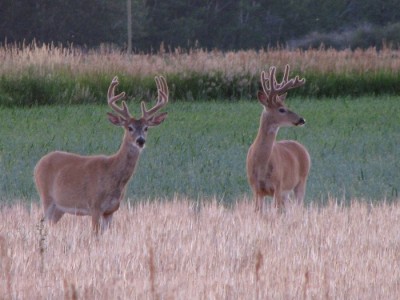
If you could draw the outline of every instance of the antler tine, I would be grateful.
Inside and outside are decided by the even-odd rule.
[[[267,76],[265,71],[262,71],[261,74],[261,82],[262,88],[265,94],[268,95],[269,95],[270,91],[270,81],[268,77]]]
[[[264,92],[268,97],[269,98],[271,98],[276,95],[276,81],[275,74],[276,68],[273,66],[271,66],[267,77],[267,73],[264,71],[261,72],[261,82],[262,88]]]
[[[110,85],[108,89],[107,96],[108,99],[112,98],[114,95],[115,87],[119,84],[118,79],[118,78],[116,75],[112,80]]]
[[[275,76],[276,71],[276,67],[275,66],[271,66],[273,67],[270,67],[270,80],[269,78],[270,84],[270,93],[272,97],[276,95],[277,93],[276,86],[277,88],[276,74]]]
[[[107,95],[108,95],[108,103],[109,105],[112,109],[126,120],[132,118],[132,117],[127,106],[125,101],[122,101],[122,108],[118,106],[115,102],[125,97],[125,92],[121,92],[120,94],[116,95],[115,94],[115,89],[118,84],[119,84],[118,78],[119,77],[115,76],[112,81],[109,87]]]
[[[163,90],[166,97],[167,97],[167,101],[168,101],[169,91],[169,89],[165,78],[161,76],[161,81],[160,81],[162,85],[162,90]]]
[[[290,66],[287,64],[285,67],[283,78],[281,84],[280,82],[280,87],[285,83],[287,83],[289,79]]]
[[[289,65],[286,65],[284,74],[282,82],[277,86],[279,86],[277,90],[278,90],[279,94],[282,94],[293,88],[298,87],[305,84],[305,79],[300,79],[299,76],[295,76],[295,78],[289,80],[289,73],[290,69]]]
[[[158,96],[156,105],[152,108],[149,110],[146,109],[146,106],[144,102],[141,103],[142,117],[146,119],[148,119],[154,115],[154,114],[168,103],[169,91],[168,86],[166,80],[163,76],[156,76],[155,79],[156,84],[158,92]]]

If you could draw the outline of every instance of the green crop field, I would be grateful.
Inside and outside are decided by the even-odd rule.
[[[226,102],[222,101],[194,102],[171,102],[165,110],[169,113],[167,120],[159,127],[150,129],[147,146],[141,157],[136,173],[130,183],[127,196],[132,201],[160,198],[167,199],[175,195],[181,195],[196,199],[215,197],[224,202],[231,202],[250,194],[245,171],[245,165],[247,150],[256,135],[262,108],[255,99],[251,101]],[[394,199],[398,197],[400,186],[400,121],[400,98],[391,96],[327,99],[301,99],[288,96],[287,105],[307,120],[306,126],[301,128],[281,128],[277,139],[296,139],[308,148],[312,159],[312,165],[305,202],[323,202],[330,196],[340,199],[362,198],[367,200]],[[40,157],[53,150],[62,150],[86,155],[97,154],[111,154],[117,150],[122,139],[123,131],[109,123],[105,114],[110,109],[105,105],[78,105],[74,106],[47,106],[27,108],[0,108],[0,196],[1,200],[20,199],[37,201],[38,197],[33,181],[33,168]],[[131,111],[139,112],[139,102],[130,101]]]

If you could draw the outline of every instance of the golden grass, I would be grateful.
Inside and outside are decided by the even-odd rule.
[[[75,75],[90,73],[122,74],[141,77],[157,74],[178,74],[184,77],[191,72],[202,74],[209,74],[215,72],[220,72],[229,79],[230,77],[250,74],[258,77],[259,73],[270,65],[276,65],[280,70],[285,64],[290,64],[292,68],[303,73],[307,71],[323,73],[339,72],[344,73],[357,73],[389,71],[397,73],[400,68],[400,51],[386,48],[378,52],[375,48],[364,50],[345,50],[339,51],[331,49],[311,50],[299,50],[271,49],[257,51],[253,50],[229,52],[215,51],[207,51],[200,49],[196,49],[188,51],[177,50],[167,53],[162,49],[156,54],[142,54],[126,55],[116,50],[98,51],[84,51],[73,48],[64,48],[51,45],[44,45],[40,46],[33,44],[24,47],[10,46],[0,47],[0,59],[2,63],[0,67],[0,75],[20,74],[27,70],[33,71],[45,76],[50,76],[49,73],[59,71]]]
[[[225,208],[212,201],[199,205],[185,199],[175,199],[170,201],[137,204],[134,208],[126,205],[114,214],[113,228],[97,238],[92,236],[89,217],[65,216],[56,226],[40,225],[41,212],[35,203],[28,208],[20,203],[3,206],[0,211],[0,295],[6,298],[21,299],[224,299],[396,299],[400,293],[400,204],[372,205],[356,200],[349,206],[341,206],[332,201],[325,207],[289,207],[285,213],[277,214],[269,207],[262,217],[254,213],[252,203],[244,199],[232,208]]]

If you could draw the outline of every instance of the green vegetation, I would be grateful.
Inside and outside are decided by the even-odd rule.
[[[261,71],[266,70],[272,65],[276,66],[280,74],[288,63],[291,67],[291,75],[298,75],[307,79],[307,83],[304,87],[292,91],[290,96],[313,97],[341,97],[348,96],[357,97],[367,95],[400,95],[400,51],[388,48],[378,51],[374,48],[353,51],[349,50],[337,51],[330,49],[289,51],[284,49],[253,50],[236,52],[206,51],[199,49],[169,53],[160,52],[153,55],[128,55],[113,51],[109,52],[91,51],[87,53],[75,48],[65,48],[48,45],[38,46],[34,44],[21,49],[17,47],[0,47],[0,57],[2,61],[0,68],[0,106],[27,106],[61,104],[103,104],[105,92],[112,78],[118,74],[124,91],[138,99],[153,100],[155,87],[153,77],[159,73],[166,77],[171,90],[171,100],[185,101],[223,99],[227,100],[252,99],[259,88],[259,78]]]
[[[257,132],[261,107],[255,99],[251,101],[172,102],[167,106],[168,118],[161,126],[150,130],[147,147],[141,157],[137,171],[129,185],[128,197],[134,200],[141,199],[168,198],[176,194],[182,194],[194,198],[214,195],[219,199],[230,201],[237,199],[245,194],[250,195],[245,170],[246,153]],[[328,99],[302,99],[290,96],[287,105],[307,119],[305,128],[282,128],[277,139],[296,139],[308,148],[312,158],[312,166],[306,197],[306,202],[326,200],[328,195],[340,198],[393,199],[399,196],[400,182],[400,148],[399,97],[375,97]],[[42,155],[54,150],[62,150],[87,155],[103,153],[112,154],[117,150],[122,139],[122,129],[113,126],[107,121],[106,114],[108,108],[104,105],[90,105],[0,108],[0,199],[38,199],[33,182],[33,168]],[[130,101],[131,112],[139,113],[139,102]]]
[[[68,75],[56,73],[54,77],[49,77],[24,75],[20,77],[1,77],[0,82],[0,106],[27,106],[49,104],[80,104],[103,103],[104,95],[113,76],[112,74],[95,76],[88,74],[78,78]],[[383,73],[347,74],[331,74],[322,76],[321,74],[310,72],[305,72],[300,75],[308,80],[308,84],[300,89],[293,90],[291,94],[297,96],[325,97],[354,96],[377,94],[386,94],[391,95],[400,94],[400,73],[387,72]],[[259,88],[259,78],[252,75],[237,75],[226,80],[225,76],[219,73],[213,74],[204,74],[193,73],[183,77],[179,74],[168,74],[168,82],[172,89],[174,100],[181,100],[192,101],[196,99],[208,100],[217,99],[249,99],[254,96]],[[125,92],[136,95],[136,99],[150,99],[150,95],[154,88],[153,75],[144,78],[121,76]]]

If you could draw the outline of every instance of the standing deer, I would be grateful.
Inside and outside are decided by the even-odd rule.
[[[263,71],[261,74],[261,83],[263,91],[258,91],[258,100],[264,107],[261,117],[258,133],[253,143],[248,150],[247,161],[247,177],[255,199],[256,211],[262,211],[263,205],[263,197],[270,196],[274,198],[276,206],[279,210],[288,199],[290,194],[293,190],[295,198],[299,204],[303,203],[306,187],[306,183],[311,163],[309,154],[305,147],[296,141],[288,140],[276,141],[277,134],[280,127],[299,126],[305,124],[305,120],[295,113],[287,109],[284,103],[288,90],[305,84],[305,79],[300,80],[298,76],[289,80],[289,65],[286,65],[282,82],[278,83],[275,76],[276,68],[271,66],[268,75]]]
[[[65,212],[76,215],[90,215],[92,219],[92,228],[96,234],[101,227],[102,231],[110,226],[113,214],[119,207],[125,193],[127,184],[134,172],[141,152],[145,145],[148,127],[157,126],[165,120],[167,113],[155,114],[168,103],[168,88],[166,80],[161,76],[155,78],[158,91],[158,99],[156,105],[148,111],[143,101],[141,104],[142,116],[138,119],[131,116],[125,101],[122,101],[122,108],[115,103],[125,97],[125,92],[115,95],[115,88],[119,84],[117,76],[112,81],[108,90],[108,104],[117,114],[108,113],[108,118],[111,123],[124,128],[124,137],[118,152],[110,156],[99,155],[95,156],[85,156],[59,151],[51,152],[40,159],[35,168],[34,175],[36,186],[43,204],[45,219],[54,224],[58,222]]]

